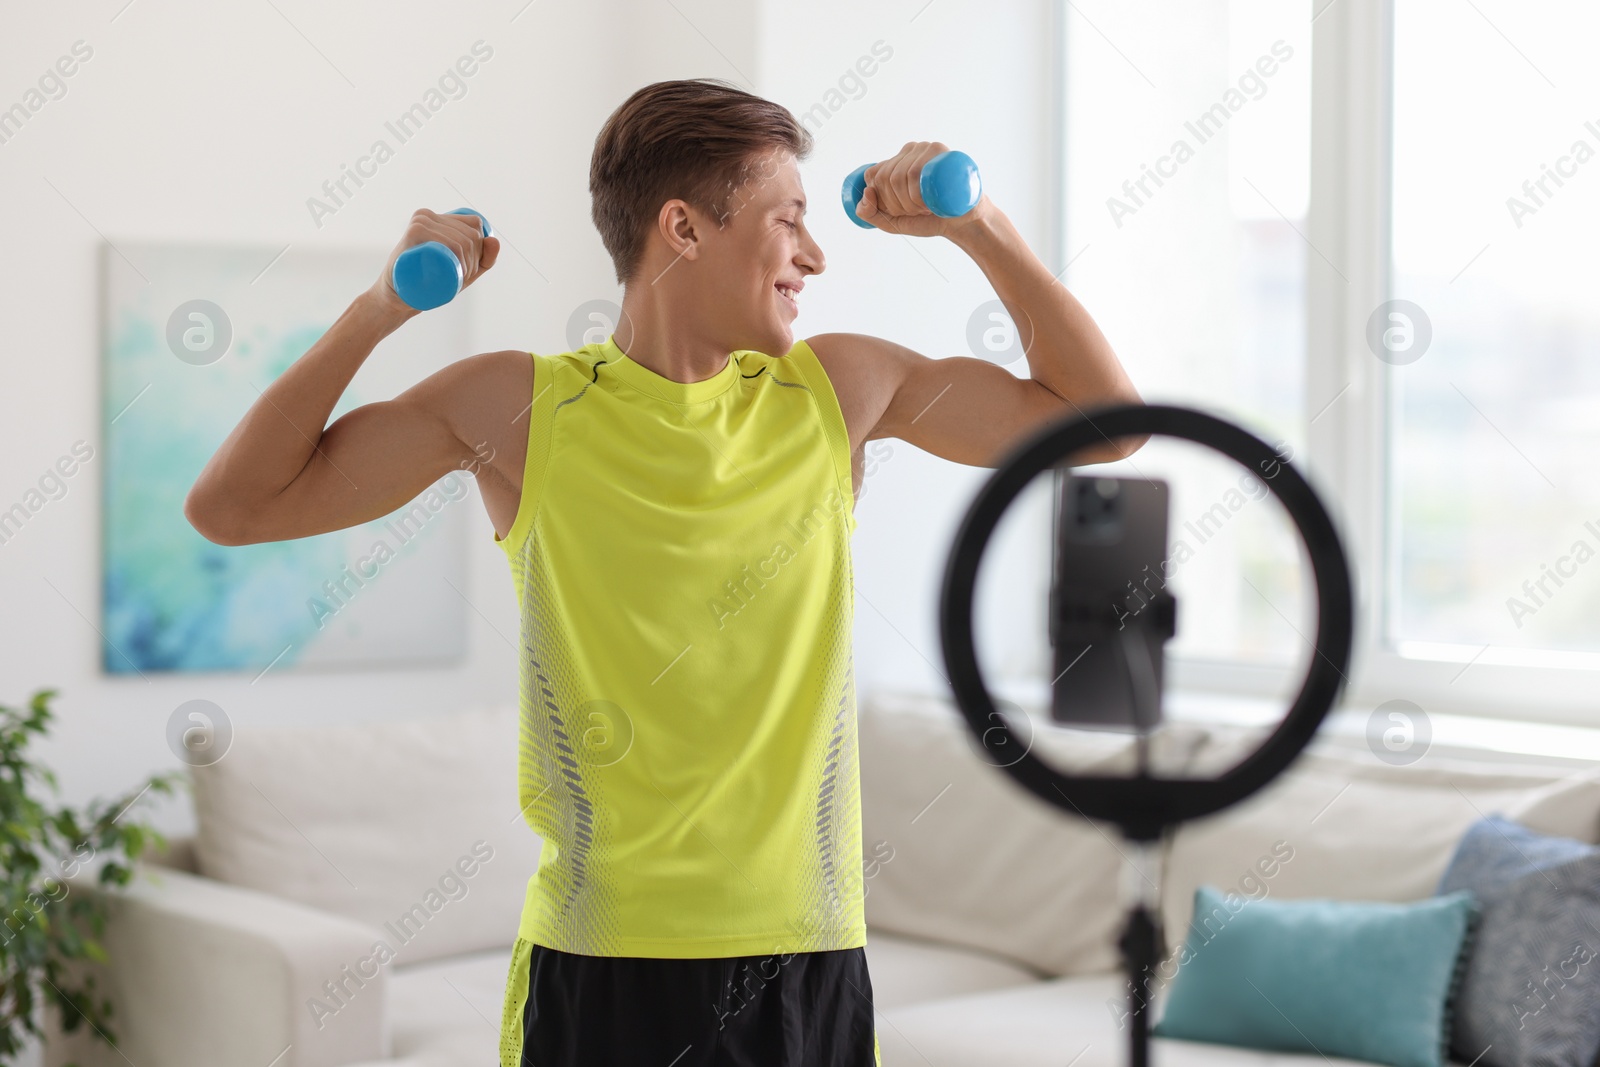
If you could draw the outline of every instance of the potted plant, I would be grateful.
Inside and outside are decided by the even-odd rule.
[[[62,1029],[69,1033],[86,1024],[104,1041],[115,1046],[110,1003],[97,989],[88,963],[103,962],[104,901],[95,894],[73,890],[68,880],[85,870],[97,870],[95,881],[100,887],[125,887],[132,878],[134,864],[147,849],[164,847],[166,841],[149,826],[127,817],[129,809],[147,793],[172,794],[178,774],[155,776],[130,793],[108,801],[96,800],[80,810],[56,804],[58,788],[54,773],[29,757],[28,744],[49,731],[55,715],[49,706],[56,690],[37,691],[24,709],[0,705],[0,1063],[13,1063],[30,1036],[40,1036],[40,1007],[51,1004],[59,1013]]]

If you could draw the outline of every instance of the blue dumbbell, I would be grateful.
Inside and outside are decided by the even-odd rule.
[[[464,267],[450,248],[438,241],[428,241],[405,250],[396,258],[392,272],[392,283],[395,291],[406,304],[419,311],[433,309],[449,302],[460,292],[465,280]],[[492,230],[486,218],[479,212],[463,207],[448,213],[479,217],[483,237],[492,236]]]
[[[937,217],[957,217],[965,214],[977,204],[982,195],[981,180],[976,162],[963,151],[946,151],[931,158],[921,168],[919,184],[924,202]],[[866,164],[853,171],[843,182],[842,199],[845,212],[856,225],[865,228],[873,228],[872,224],[857,217],[856,208],[866,189],[865,173],[873,164]]]

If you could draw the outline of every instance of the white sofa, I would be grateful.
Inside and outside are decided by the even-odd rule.
[[[515,713],[504,707],[388,725],[241,734],[224,760],[194,773],[198,834],[141,871],[131,892],[113,897],[105,974],[126,1056],[54,1033],[46,1042],[46,1064],[194,1067],[480,1067],[494,1062],[507,961],[527,876],[536,867],[539,841],[521,825],[514,792]],[[1098,1067],[1126,1062],[1122,982],[1116,971],[1124,845],[1108,829],[1057,814],[981,760],[951,705],[937,699],[895,696],[862,704],[861,753],[869,960],[885,1067],[994,1065]],[[1171,940],[1182,936],[1194,887],[1205,882],[1259,896],[1407,900],[1430,895],[1462,830],[1481,815],[1500,810],[1544,832],[1600,840],[1600,784],[1590,771],[1434,757],[1402,769],[1380,763],[1361,749],[1321,738],[1283,778],[1245,804],[1180,830],[1163,847],[1162,911]],[[1166,729],[1154,749],[1161,773],[1200,773],[1228,765],[1252,744],[1247,733],[1189,724]],[[1125,738],[1037,725],[1033,744],[1051,762],[1109,769],[1128,763]],[[1320,1056],[1267,1055],[1233,1048],[1157,1040],[1164,1067],[1329,1063]],[[1259,859],[1293,851],[1263,879]],[[387,964],[372,957],[377,942],[399,947]]]

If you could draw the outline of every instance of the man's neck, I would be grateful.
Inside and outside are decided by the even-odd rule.
[[[671,381],[687,384],[711,378],[726,367],[731,352],[717,341],[697,332],[681,311],[675,316],[667,310],[674,305],[670,293],[652,291],[647,295],[630,288],[624,295],[621,320],[613,333],[613,341],[632,361]]]

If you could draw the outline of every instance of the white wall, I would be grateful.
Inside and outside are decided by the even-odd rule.
[[[986,194],[1010,216],[1036,251],[1051,264],[1052,117],[1050,3],[1009,3],[1003,10],[970,0],[916,0],[884,5],[813,3],[801,9],[772,7],[761,34],[761,91],[801,115],[819,102],[878,40],[893,53],[822,125],[813,127],[817,147],[804,169],[809,220],[828,258],[828,269],[806,287],[797,334],[845,330],[884,336],[931,356],[967,355],[966,324],[975,307],[995,297],[981,272],[948,241],[902,238],[861,230],[849,222],[838,206],[840,179],[859,164],[887,157],[911,140],[939,141],[970,153],[981,166]],[[936,619],[940,583],[954,530],[988,471],[950,464],[897,440],[866,481],[855,538],[857,687],[935,688],[945,686]],[[1044,636],[1028,611],[1006,610],[1006,603],[1042,606],[1041,573],[1022,546],[994,542],[980,585],[1018,591],[981,607],[975,629],[996,654],[984,660],[996,672],[1024,673],[1035,664]]]
[[[908,139],[940,139],[980,159],[988,189],[1041,251],[1047,242],[1047,4],[1027,4],[1004,20],[971,0],[795,7],[716,0],[615,0],[602,4],[496,2],[454,6],[448,20],[424,3],[198,5],[168,0],[111,1],[87,7],[36,7],[15,12],[0,45],[2,107],[80,39],[94,54],[0,151],[6,257],[0,257],[0,320],[5,323],[0,415],[0,499],[15,500],[78,438],[100,447],[96,258],[101,239],[386,249],[415,205],[480,207],[515,247],[470,297],[470,352],[509,347],[563,350],[568,313],[585,300],[619,295],[588,217],[587,160],[598,125],[629,91],[656,78],[711,75],[747,85],[802,112],[880,39],[894,54],[818,132],[818,149],[804,171],[829,271],[807,289],[800,335],[842,328],[881,334],[933,355],[963,354],[966,315],[990,294],[979,272],[950,245],[857,231],[837,208],[838,180],[857,163],[889,155]],[[92,462],[0,552],[0,702],[20,703],[37,687],[59,687],[61,720],[45,751],[72,802],[121,790],[148,773],[177,765],[163,735],[172,709],[197,696],[220,704],[241,731],[292,723],[428,714],[515,695],[515,611],[503,556],[488,542],[489,522],[475,504],[470,541],[471,655],[459,669],[270,673],[253,685],[249,675],[103,676],[99,670],[99,462]],[[856,539],[859,683],[937,685],[941,668],[932,611],[953,525],[984,472],[951,466],[899,443],[871,477]],[[477,40],[494,49],[468,86],[334,215],[316,225],[305,204]],[[150,812],[174,833],[191,825],[184,803]],[[440,365],[465,353],[439,352]]]
[[[586,160],[595,130],[616,101],[618,80],[605,74],[598,57],[615,21],[602,6],[539,2],[512,22],[520,4],[474,4],[440,20],[436,6],[419,3],[324,6],[280,0],[273,5],[209,5],[141,0],[119,13],[117,2],[18,9],[0,40],[0,97],[8,105],[78,39],[93,49],[60,99],[48,102],[0,151],[5,256],[0,258],[0,320],[5,323],[0,413],[0,498],[12,503],[78,438],[100,447],[96,264],[102,234],[116,244],[154,240],[386,249],[415,206],[455,207],[465,198],[486,212],[544,275],[513,253],[472,294],[469,352],[438,352],[438,365],[490,347],[557,347],[569,308],[611,288],[608,263],[587,219]],[[456,670],[273,672],[251,685],[252,674],[107,677],[99,672],[99,456],[0,550],[0,702],[18,704],[37,687],[58,687],[60,722],[45,752],[72,801],[118,792],[148,773],[177,765],[165,742],[166,719],[179,703],[198,697],[220,704],[240,731],[276,724],[427,714],[481,701],[515,699],[515,660],[500,632],[516,639],[516,621],[504,556],[490,543],[488,519],[472,504],[468,595],[472,603],[469,659]],[[480,38],[494,53],[450,103],[333,217],[316,226],[304,202],[382,134],[383,121],[404,109]],[[170,831],[188,828],[186,803],[152,813]]]

